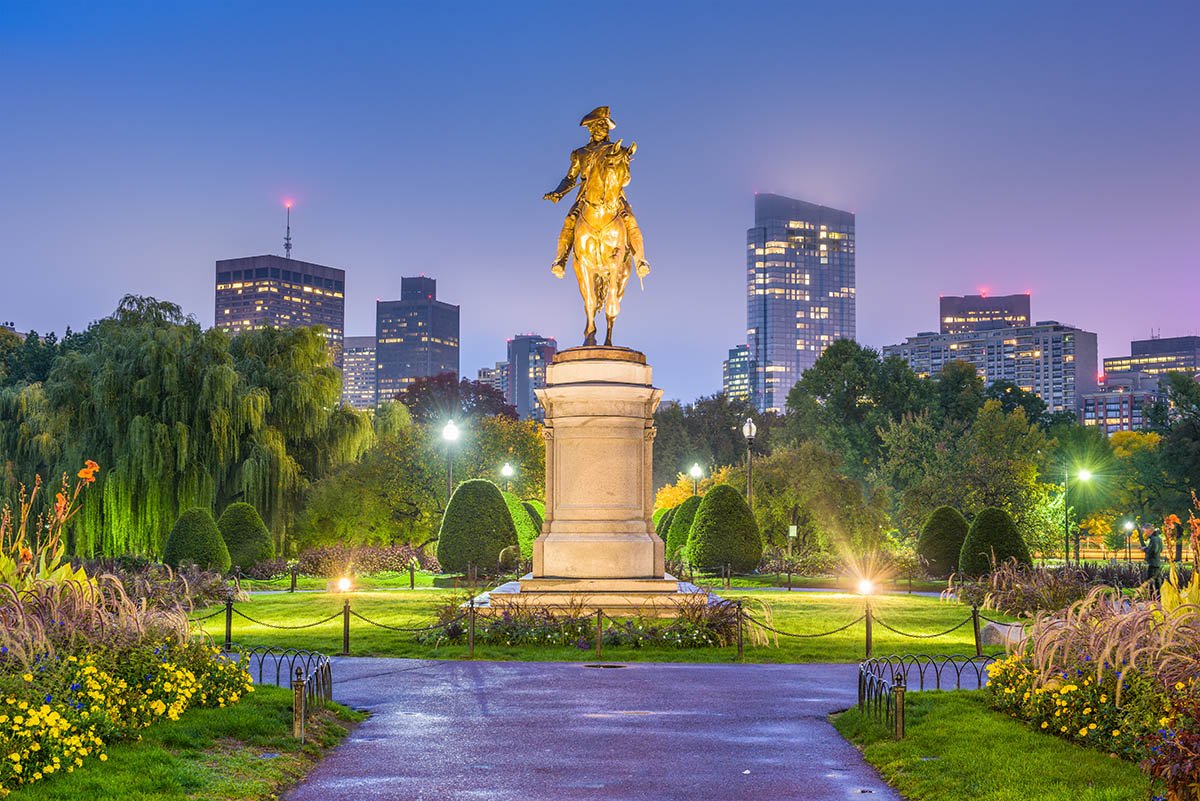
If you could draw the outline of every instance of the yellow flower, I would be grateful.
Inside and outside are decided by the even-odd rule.
[[[99,756],[99,760],[103,762],[103,761],[107,761],[108,757],[107,754],[101,753]]]
[[[22,678],[26,682],[32,682],[33,678],[32,674],[30,673],[25,673]]]
[[[1112,737],[1116,737],[1120,736],[1121,733],[1119,729],[1117,730],[1113,730],[1112,733]]]

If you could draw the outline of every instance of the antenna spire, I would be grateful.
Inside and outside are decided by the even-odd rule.
[[[291,201],[287,201],[285,204],[286,210],[286,232],[284,241],[285,249],[285,258],[291,259],[292,241],[290,230],[290,212],[292,205]]]

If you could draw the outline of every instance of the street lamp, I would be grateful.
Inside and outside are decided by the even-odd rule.
[[[1071,542],[1070,531],[1070,514],[1069,493],[1071,474],[1069,469],[1065,472],[1064,483],[1064,528],[1065,546],[1064,561],[1066,565],[1070,565],[1070,546]],[[1079,481],[1090,481],[1093,475],[1089,469],[1081,469],[1077,471],[1076,476]],[[1081,563],[1078,532],[1076,538],[1076,559],[1077,565]]]
[[[505,492],[509,492],[509,483],[515,471],[513,467],[510,463],[506,462],[502,467],[500,472],[504,479],[505,483]]]
[[[702,469],[698,463],[694,463],[690,469],[689,474],[693,481],[693,494],[694,496],[698,494],[698,481],[702,476]]]
[[[742,427],[742,431],[747,443],[747,505],[752,507],[752,446],[757,432],[757,428],[753,420],[749,417],[747,417]]]
[[[1126,520],[1123,526],[1125,532],[1126,542],[1126,550],[1127,562],[1131,561],[1131,542],[1132,532],[1134,528],[1134,522],[1131,520]]]
[[[452,446],[459,439],[460,431],[455,422],[452,420],[447,422],[442,431],[442,437],[446,444],[447,466],[447,507],[452,496],[453,486],[452,461]]]

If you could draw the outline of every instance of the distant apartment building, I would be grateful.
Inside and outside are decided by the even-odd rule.
[[[940,333],[945,334],[965,333],[1006,328],[1029,327],[1031,320],[1030,294],[999,296],[986,295],[942,296],[939,303]]]
[[[919,376],[936,377],[945,365],[954,361],[964,361],[974,365],[978,374],[988,385],[1001,380],[1007,380],[1040,397],[1051,411],[1077,412],[1083,397],[1097,390],[1097,334],[1053,321],[1041,321],[1029,326],[945,334],[929,332],[910,337],[900,344],[884,347],[883,355],[903,358]]]
[[[355,409],[366,410],[374,409],[376,405],[376,351],[375,336],[358,336],[344,338],[343,357],[343,403]]]
[[[756,194],[754,226],[747,230],[747,340],[751,368],[749,397],[757,410],[782,412],[790,389],[829,345],[840,339],[854,339],[856,332],[855,303],[855,214],[774,194]]]
[[[285,329],[321,325],[336,366],[341,368],[344,321],[345,270],[273,255],[262,255],[217,261],[215,267],[215,326],[232,336],[244,331],[273,327]]]
[[[722,373],[723,377],[722,388],[723,394],[731,400],[739,400],[749,402],[751,398],[751,379],[753,371],[749,345],[740,345],[728,350],[728,358],[722,362]]]
[[[508,359],[506,365],[506,398],[516,409],[521,419],[543,419],[544,413],[533,391],[545,387],[546,379],[546,369],[552,361],[557,350],[557,340],[535,334],[518,334],[508,340],[507,347]]]
[[[1124,372],[1103,376],[1096,391],[1083,394],[1079,416],[1083,425],[1100,427],[1108,435],[1118,431],[1138,431],[1148,429],[1150,424],[1148,413],[1151,408],[1167,399],[1160,385],[1161,376],[1142,372]]]
[[[390,301],[377,301],[376,318],[376,402],[393,399],[405,386],[417,379],[449,373],[459,376],[459,306],[437,300],[435,279],[422,276],[401,278],[401,299]]]
[[[1131,341],[1131,355],[1127,357],[1104,358],[1104,373],[1110,376],[1133,372],[1139,372],[1157,375],[1169,372],[1186,372],[1194,376],[1200,375],[1200,336],[1180,336],[1182,337],[1156,338]]]
[[[508,373],[508,361],[497,361],[493,367],[479,368],[477,372],[477,381],[493,388],[507,398],[509,378]]]

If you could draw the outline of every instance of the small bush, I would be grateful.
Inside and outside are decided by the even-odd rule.
[[[715,486],[703,497],[693,520],[685,555],[694,566],[702,570],[715,570],[727,564],[736,572],[751,572],[762,559],[763,546],[757,525],[752,513],[739,491],[728,485]]]
[[[655,532],[665,543],[668,535],[670,526],[672,522],[677,507],[671,507],[661,516],[655,528]]]
[[[687,544],[693,521],[702,499],[698,496],[691,496],[676,507],[665,538],[666,545],[665,550],[667,559],[672,560],[679,557],[681,551]]]
[[[533,542],[540,533],[540,525],[536,525],[525,505],[517,496],[509,492],[503,492],[502,494],[514,526],[520,551],[520,559],[532,559]]]
[[[989,572],[993,564],[998,565],[1011,559],[1026,567],[1033,566],[1030,553],[1011,515],[1002,509],[990,507],[980,512],[970,527],[960,553],[959,571],[967,576],[980,576]]]
[[[652,522],[657,533],[660,520],[666,514],[670,507],[661,507],[654,510],[652,516]]]
[[[218,528],[229,552],[231,564],[244,570],[248,570],[260,563],[274,558],[274,544],[272,535],[255,508],[249,504],[240,502],[229,505],[222,514],[217,523]]]
[[[943,578],[958,570],[960,553],[969,530],[969,523],[958,510],[949,506],[943,506],[934,510],[925,524],[918,539],[917,548],[918,556],[923,560],[930,575]]]
[[[183,512],[170,533],[164,549],[163,563],[177,570],[181,565],[192,564],[204,569],[216,570],[222,573],[228,572],[231,565],[230,554],[210,511],[201,507],[194,507]]]
[[[437,544],[437,559],[447,572],[465,572],[470,564],[486,572],[496,567],[502,549],[517,543],[517,532],[504,498],[499,489],[489,481],[478,479],[462,483],[455,491],[444,514]]]

